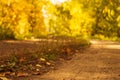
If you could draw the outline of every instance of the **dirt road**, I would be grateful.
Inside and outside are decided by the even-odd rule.
[[[41,76],[32,76],[24,78],[19,79],[22,80],[120,80],[120,43],[107,41],[100,41],[92,40],[91,43],[92,43],[91,47],[87,49],[82,52],[78,53],[75,53],[75,54],[71,60],[67,61],[62,61],[62,63],[58,68],[57,70],[51,71]]]
[[[29,80],[120,80],[120,43],[107,41],[96,41],[92,40],[91,43],[92,41],[92,46],[88,49],[85,51],[81,53],[76,53],[76,54],[73,58],[72,60],[65,62],[60,66],[59,66],[58,70],[52,71],[48,73],[43,75],[44,76],[39,76],[30,78]]]

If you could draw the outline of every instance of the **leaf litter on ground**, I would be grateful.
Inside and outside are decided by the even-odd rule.
[[[56,69],[55,65],[60,63],[57,61],[64,61],[65,59],[67,60],[72,58],[68,58],[71,57],[73,52],[79,52],[78,49],[77,49],[72,46],[68,46],[71,45],[71,44],[64,45],[60,44],[59,46],[55,44],[54,44],[54,48],[52,45],[52,47],[50,46],[54,43],[48,45],[49,46],[44,46],[43,49],[39,49],[42,51],[37,50],[39,51],[32,53],[29,52],[31,51],[27,51],[27,53],[26,53],[21,56],[14,54],[10,56],[10,57],[0,64],[0,75],[2,75],[1,73],[5,74],[1,77],[3,78],[3,77],[7,78],[12,77],[26,77],[32,75],[41,75],[43,73],[47,72],[52,69]],[[73,42],[72,44],[73,45]],[[75,50],[77,51],[74,51]]]

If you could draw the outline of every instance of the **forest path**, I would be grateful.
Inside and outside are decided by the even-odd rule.
[[[43,75],[24,77],[16,80],[120,80],[120,43],[116,42],[107,41],[91,40],[92,45],[91,46],[91,47],[86,49],[81,52],[75,53],[75,54],[71,60],[65,61],[63,60],[61,65],[56,69],[58,70],[51,70],[50,72],[46,73]],[[15,47],[17,47],[17,51],[21,52],[22,50],[22,46],[24,46],[31,49],[31,51],[35,50],[38,44],[33,42],[26,43],[26,42],[22,45],[21,46],[21,42],[15,42],[13,43],[17,45],[13,45],[12,41],[11,43],[10,41],[10,46],[8,46],[8,42],[1,42],[1,49],[0,47],[1,55],[5,51],[9,53],[10,53],[10,49],[11,50]],[[18,43],[20,43],[19,45],[18,47]],[[12,50],[11,53],[13,53]],[[6,47],[5,49],[3,48]],[[30,48],[33,47],[32,49]],[[18,49],[21,48],[20,50]]]
[[[59,66],[59,68],[57,70],[49,72],[46,74],[45,74],[42,76],[33,77],[33,79],[31,78],[30,80],[120,80],[120,43],[108,41],[102,41],[92,40],[91,42],[92,44],[90,48],[81,53],[76,53],[72,60],[63,62],[61,66]]]

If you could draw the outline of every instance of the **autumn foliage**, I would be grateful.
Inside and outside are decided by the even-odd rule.
[[[80,0],[82,1],[76,0],[66,1],[62,3],[54,3],[50,0],[6,0],[1,0],[0,3],[0,39],[23,39],[38,38],[45,37],[50,35],[55,36],[72,36],[76,37],[89,38],[92,34],[92,38],[94,35],[94,38],[109,39],[117,40],[120,35],[119,36],[120,32],[119,30],[120,28],[120,11],[119,0]]]

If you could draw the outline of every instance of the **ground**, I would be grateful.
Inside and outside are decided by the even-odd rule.
[[[90,48],[83,50],[85,51],[80,52],[76,52],[71,60],[66,61],[64,60],[60,62],[62,62],[58,67],[56,70],[53,70],[49,72],[42,75],[35,76],[23,77],[18,78],[17,80],[120,80],[120,43],[117,42],[105,41],[91,40],[92,45],[91,46]]]

